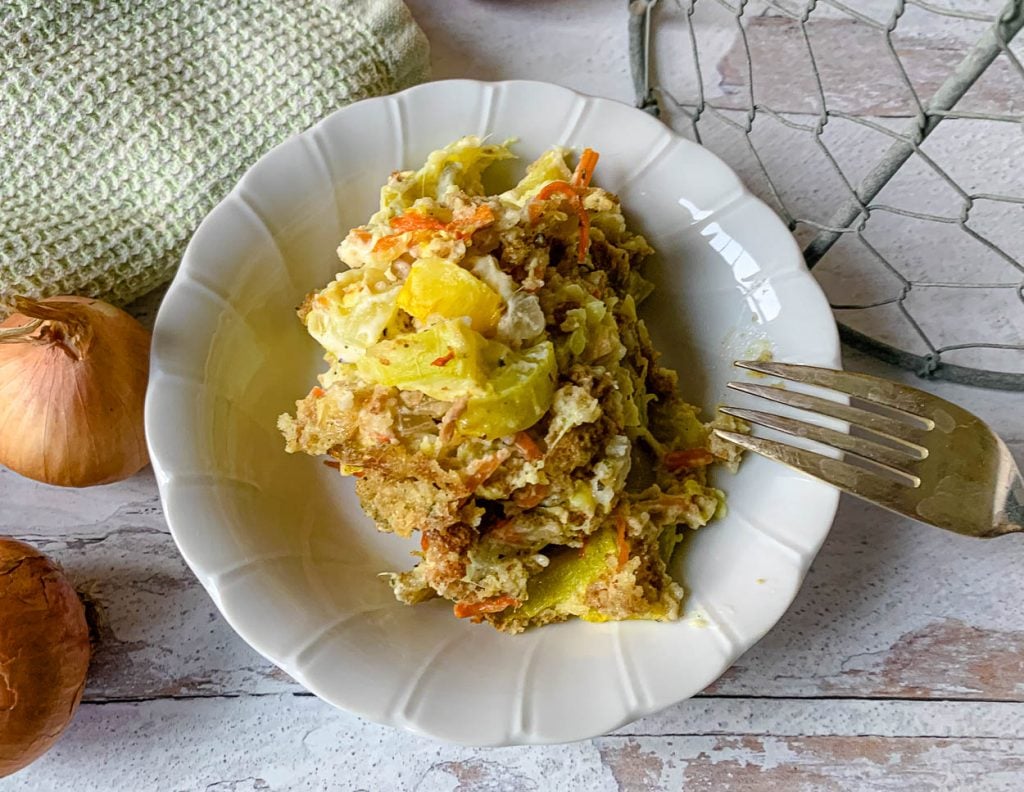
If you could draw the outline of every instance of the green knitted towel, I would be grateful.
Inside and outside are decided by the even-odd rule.
[[[14,295],[81,294],[124,304],[170,279],[193,229],[262,153],[348,102],[401,89],[425,78],[428,64],[427,42],[400,0],[4,0],[0,14],[0,317]]]

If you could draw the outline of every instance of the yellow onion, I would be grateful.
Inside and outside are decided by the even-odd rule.
[[[148,376],[150,333],[127,313],[101,301],[78,297],[57,297],[39,301],[15,297],[16,312],[0,325],[0,464],[32,479],[56,485],[81,487],[121,480],[140,470],[148,461],[143,422],[144,397]]]
[[[0,537],[0,778],[15,772],[36,759],[51,747],[71,720],[84,690],[90,655],[89,632],[83,606],[60,567],[29,545],[6,537]]]

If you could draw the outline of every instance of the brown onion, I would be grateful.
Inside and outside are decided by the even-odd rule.
[[[90,654],[89,633],[83,606],[60,567],[29,545],[6,537],[0,537],[0,778],[15,772],[32,762],[51,747],[70,721],[80,701],[85,684]]]
[[[17,312],[0,324],[0,457],[0,463],[29,478],[56,485],[81,487],[121,480],[140,470],[148,461],[143,422],[144,397],[148,377],[150,334],[132,316],[102,301],[76,297],[57,297],[41,301],[15,298]]]

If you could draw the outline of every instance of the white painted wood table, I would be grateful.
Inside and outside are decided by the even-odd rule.
[[[463,790],[619,790],[1024,789],[1024,538],[1012,536],[989,542],[966,539],[920,526],[851,499],[844,499],[834,528],[792,609],[769,635],[701,696],[600,738],[572,745],[481,750],[454,747],[362,721],[314,699],[233,634],[178,555],[165,525],[151,471],[123,483],[79,491],[49,489],[0,468],[0,532],[28,540],[60,561],[90,605],[99,639],[83,707],[57,747],[32,767],[0,783],[1,792],[76,790]],[[542,78],[629,101],[622,0],[573,0],[561,3],[415,0],[411,5],[434,43],[435,77]],[[1024,458],[1024,396],[930,383],[924,387],[974,410],[1000,432],[1019,459]],[[847,367],[919,384],[914,377],[848,351]],[[138,310],[152,313],[153,299]]]

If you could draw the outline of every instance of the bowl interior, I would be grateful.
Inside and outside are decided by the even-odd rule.
[[[543,84],[448,82],[353,105],[267,154],[203,223],[193,239],[157,322],[146,424],[168,520],[183,554],[235,629],[253,646],[326,700],[370,718],[472,744],[569,740],[597,734],[701,690],[776,622],[790,602],[833,517],[837,495],[825,486],[756,457],[716,482],[728,493],[729,515],[696,534],[674,561],[688,592],[685,617],[677,623],[563,624],[511,637],[452,618],[450,606],[437,601],[413,608],[396,603],[379,572],[411,567],[414,542],[378,533],[358,505],[351,482],[307,455],[286,455],[274,422],[310,388],[324,365],[317,347],[294,315],[305,294],[329,281],[340,268],[334,250],[348,228],[366,221],[390,170],[417,167],[429,152],[468,132],[514,139],[519,169],[552,144],[594,147],[601,155],[594,182],[620,194],[628,217],[660,253],[647,264],[657,289],[641,311],[666,362],[679,370],[684,394],[710,411],[722,398],[733,360],[769,350],[780,360],[838,365],[838,345],[830,312],[784,226],[714,156],[631,108]]]

